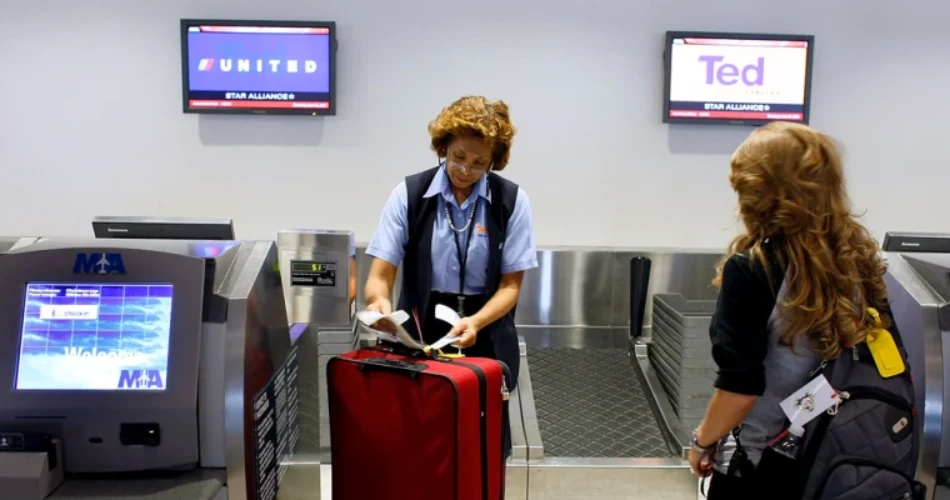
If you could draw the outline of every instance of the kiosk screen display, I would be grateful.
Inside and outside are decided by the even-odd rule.
[[[101,284],[77,283],[27,283],[16,377],[16,390],[164,390],[166,385],[173,292],[173,285],[158,283]]]

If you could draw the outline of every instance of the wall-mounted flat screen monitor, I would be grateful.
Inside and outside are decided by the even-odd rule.
[[[127,390],[164,390],[167,383],[173,291],[173,285],[165,283],[98,284],[94,283],[27,283],[15,383],[16,390],[85,390],[104,391]]]
[[[744,34],[689,32],[667,32],[665,47],[665,93],[663,122],[668,123],[721,123],[759,125],[774,121],[787,121],[808,124],[810,116],[810,98],[814,37],[805,35]]]
[[[187,20],[181,20],[182,77],[183,81],[183,108],[185,113],[224,113],[318,115],[332,115],[336,114],[335,95],[335,65],[336,31],[334,22]]]

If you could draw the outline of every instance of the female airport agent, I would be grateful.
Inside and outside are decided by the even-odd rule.
[[[459,337],[457,344],[465,348],[465,355],[497,358],[507,365],[511,374],[509,385],[513,388],[518,380],[519,350],[513,316],[525,271],[538,266],[532,218],[529,200],[522,188],[496,174],[507,166],[515,130],[506,104],[502,101],[490,102],[480,95],[461,98],[444,109],[428,126],[432,149],[441,161],[437,167],[409,176],[393,190],[383,210],[380,223],[366,252],[374,258],[365,287],[367,309],[387,314],[393,310],[390,299],[398,264],[404,265],[399,308],[415,317],[405,325],[408,331],[419,338],[419,326],[426,344],[432,343],[449,333]],[[461,322],[453,328],[433,316],[436,304],[442,304],[461,314]]]
[[[718,272],[719,298],[710,333],[713,357],[718,367],[715,389],[704,419],[694,434],[688,460],[695,475],[712,476],[707,499],[717,499],[801,497],[799,480],[793,471],[763,470],[761,459],[767,446],[783,429],[786,419],[779,403],[806,383],[822,359],[835,359],[845,347],[864,340],[874,321],[865,311],[869,307],[886,312],[887,293],[883,279],[885,265],[869,232],[853,216],[845,188],[840,154],[830,138],[804,125],[776,122],[756,130],[732,156],[730,180],[737,195],[745,232],[734,240]],[[785,476],[783,481],[767,482],[776,475]]]

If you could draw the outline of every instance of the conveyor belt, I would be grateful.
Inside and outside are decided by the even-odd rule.
[[[627,351],[623,349],[587,349],[548,348],[528,350],[528,361],[540,429],[546,456],[557,457],[636,457],[640,458],[672,456],[633,368]]]

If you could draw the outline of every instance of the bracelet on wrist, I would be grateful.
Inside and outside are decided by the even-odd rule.
[[[718,440],[707,446],[701,445],[698,438],[698,430],[694,430],[692,436],[690,444],[692,449],[698,453],[705,454],[709,453],[713,451],[717,448]]]

